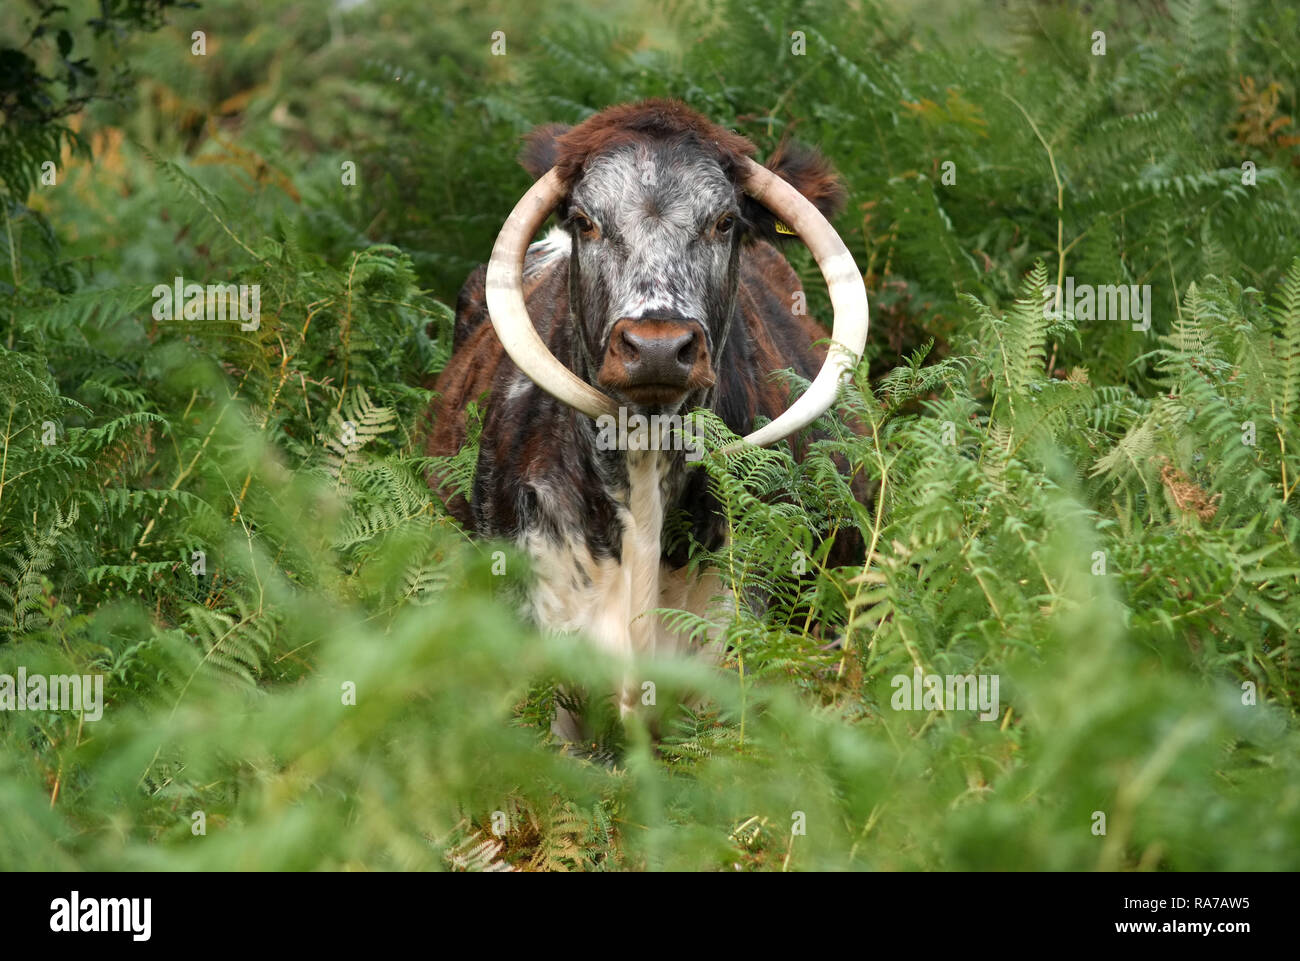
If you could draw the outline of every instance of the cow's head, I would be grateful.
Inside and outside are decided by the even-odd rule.
[[[502,242],[536,230],[538,215],[553,207],[571,242],[570,289],[575,322],[580,326],[573,366],[590,394],[571,383],[566,387],[574,398],[583,393],[589,404],[575,403],[521,365],[542,387],[593,415],[598,395],[602,413],[620,404],[662,409],[703,401],[716,378],[715,367],[724,350],[738,285],[740,246],[756,237],[776,238],[778,217],[797,226],[827,271],[826,259],[843,258],[831,280],[833,301],[837,281],[861,290],[861,339],[852,330],[845,346],[859,356],[865,336],[865,296],[857,270],[826,219],[843,203],[843,189],[829,165],[812,150],[780,149],[767,168],[778,177],[765,176],[749,158],[755,148],[746,138],[713,124],[678,102],[657,100],[606,109],[573,128],[549,124],[527,137],[520,161],[538,181],[503,229],[489,269],[489,293],[515,281],[518,264],[501,264]],[[507,333],[501,339],[515,358]],[[499,311],[488,301],[495,324]]]

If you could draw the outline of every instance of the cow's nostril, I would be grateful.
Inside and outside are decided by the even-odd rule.
[[[628,361],[635,361],[639,359],[638,337],[626,328],[621,331],[620,339]]]
[[[677,357],[678,363],[687,368],[692,367],[696,359],[697,349],[697,335],[692,331],[687,342],[677,351]]]

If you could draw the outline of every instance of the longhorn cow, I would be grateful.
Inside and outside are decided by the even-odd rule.
[[[529,599],[532,616],[545,629],[579,632],[621,658],[681,651],[687,642],[646,612],[660,607],[702,612],[721,588],[716,575],[688,576],[684,551],[663,545],[664,516],[684,511],[697,542],[716,548],[726,534],[702,470],[688,468],[689,450],[627,442],[609,444],[600,426],[708,407],[750,444],[769,445],[802,430],[828,409],[866,342],[867,304],[861,274],[827,219],[843,204],[844,190],[829,164],[813,150],[784,145],[764,168],[753,162],[754,144],[675,101],[653,100],[608,108],[573,128],[549,124],[529,134],[519,160],[536,181],[504,223],[487,265],[471,273],[457,300],[452,358],[438,379],[427,452],[452,455],[465,443],[467,405],[487,394],[475,480],[470,499],[443,490],[450,512],[479,535],[511,539],[530,556],[537,577]],[[803,295],[795,272],[771,242],[787,231],[806,242],[827,280],[835,315],[830,350],[818,344],[826,335],[798,305]],[[772,374],[787,367],[813,382],[785,412],[786,393]],[[571,743],[583,736],[577,720],[561,708],[552,729]],[[632,710],[635,688],[626,678],[617,698],[621,714]],[[532,238],[553,211],[559,224],[537,243]],[[771,422],[753,431],[760,415]]]

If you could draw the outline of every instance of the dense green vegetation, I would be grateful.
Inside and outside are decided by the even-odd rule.
[[[1016,0],[993,16],[950,4],[773,2],[646,5],[378,0],[344,11],[295,2],[111,3],[71,2],[67,11],[24,1],[0,11],[0,590],[0,672],[104,674],[104,719],[51,711],[0,711],[0,867],[119,869],[1293,869],[1300,865],[1300,235],[1299,10],[1286,0],[1060,3]],[[664,705],[685,689],[709,694],[701,712],[677,717],[657,746],[634,724],[600,763],[563,756],[546,742],[555,678],[599,678],[606,667],[575,640],[542,637],[511,613],[526,562],[468,538],[426,487],[429,470],[468,480],[474,449],[443,463],[423,458],[418,438],[433,379],[447,360],[454,296],[528,181],[513,155],[527,129],[646,95],[675,95],[771,151],[786,135],[819,146],[845,176],[851,203],[836,225],[863,269],[872,303],[869,354],[814,454],[797,466],[783,448],[706,459],[733,536],[715,564],[739,608],[716,618],[733,651],[720,673],[689,664],[643,664]],[[261,284],[261,325],[155,317],[153,288],[178,276],[197,283]],[[999,713],[892,710],[893,677],[916,670],[1000,677]],[[1069,301],[1049,316],[1047,285],[1150,285],[1149,329]],[[826,546],[851,528],[870,546],[865,566],[828,568]],[[790,248],[816,316],[828,317],[823,286],[805,250]],[[832,455],[876,486],[872,504],[856,502]]]

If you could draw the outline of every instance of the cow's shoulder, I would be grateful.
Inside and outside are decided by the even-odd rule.
[[[566,482],[563,448],[554,441],[569,412],[527,378],[510,359],[490,321],[486,300],[486,265],[472,270],[457,298],[453,338],[453,354],[434,385],[436,396],[425,450],[429,455],[449,456],[460,450],[468,437],[467,407],[478,402],[484,417],[480,454],[480,476],[474,499],[486,498],[497,503],[488,507],[490,523],[484,528],[466,500],[437,484],[452,514],[468,526],[498,530],[512,526],[514,497],[532,481],[549,483],[557,474]],[[557,242],[554,233],[528,248],[522,277],[525,302],[532,321],[554,354],[561,357],[569,355],[570,325],[558,321],[568,316],[568,236],[560,232],[564,242]],[[512,464],[510,476],[494,478],[482,472],[483,464],[498,462]]]
[[[488,317],[486,301],[486,282],[487,264],[481,264],[470,273],[460,290],[456,302],[453,341],[453,352],[459,352],[467,341],[483,324]]]
[[[778,367],[792,366],[801,373],[816,373],[826,353],[825,346],[815,346],[816,342],[827,337],[829,333],[809,314],[806,295],[798,275],[783,255],[771,244],[759,242],[750,246],[747,256],[742,258],[740,290],[742,295],[739,299],[747,329],[755,339],[762,362],[788,360]]]

